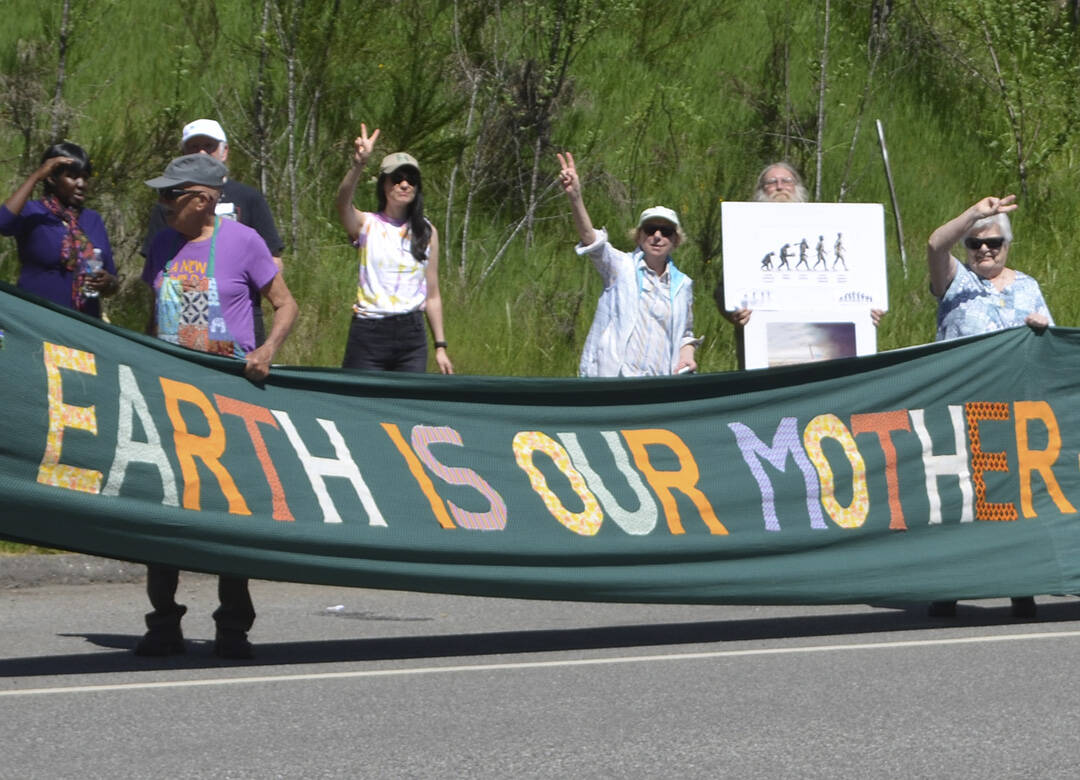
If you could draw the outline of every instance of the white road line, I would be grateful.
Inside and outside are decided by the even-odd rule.
[[[444,666],[320,673],[259,676],[76,686],[5,690],[0,692],[0,697],[121,691],[302,681],[312,681],[487,671],[523,670],[530,669],[720,659],[742,657],[868,650],[902,649],[954,645],[1054,639],[1080,639],[1080,631],[1061,631],[887,642],[803,646],[637,656],[488,664]]]

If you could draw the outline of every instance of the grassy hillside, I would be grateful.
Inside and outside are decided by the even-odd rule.
[[[219,117],[230,136],[234,177],[264,188],[285,239],[287,277],[303,316],[280,358],[285,362],[337,366],[343,353],[356,261],[332,212],[333,195],[361,121],[383,129],[377,153],[406,147],[422,161],[429,215],[441,232],[444,298],[451,354],[460,372],[501,375],[572,375],[601,288],[595,273],[573,253],[574,233],[563,195],[554,187],[556,148],[575,151],[594,221],[620,236],[642,207],[663,201],[679,209],[691,237],[677,261],[696,280],[695,328],[707,338],[698,360],[708,372],[735,368],[731,329],[718,317],[710,293],[721,269],[718,203],[745,199],[762,164],[784,156],[801,169],[814,192],[825,2],[701,0],[677,4],[648,0],[439,1],[359,2],[72,0],[64,25],[64,3],[12,0],[0,43],[4,77],[0,129],[0,188],[10,194],[55,133],[86,146],[98,169],[90,204],[103,213],[127,282],[107,311],[114,323],[141,328],[149,302],[138,281],[139,242],[153,193],[142,184],[177,153],[179,127],[197,116]],[[1077,83],[1074,31],[1053,2],[1022,0],[1004,11],[982,0],[900,4],[876,27],[874,13],[888,2],[831,0],[826,72],[820,199],[886,203],[891,311],[879,333],[882,349],[932,340],[935,307],[926,290],[924,243],[932,229],[986,194],[1023,193],[1010,264],[1037,277],[1059,324],[1077,323],[1079,251],[1068,235],[1080,198],[1072,184],[1080,164],[1070,137]],[[887,130],[909,266],[904,274],[873,121],[879,117]],[[0,277],[10,281],[18,274],[13,242],[0,242]],[[62,31],[67,42],[60,101],[55,100]],[[364,185],[357,205],[373,206],[371,186]]]

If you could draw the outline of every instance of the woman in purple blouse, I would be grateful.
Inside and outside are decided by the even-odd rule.
[[[64,142],[50,146],[43,154],[40,165],[0,207],[0,234],[15,237],[20,265],[18,287],[55,303],[95,317],[101,317],[100,297],[113,294],[118,288],[115,264],[104,224],[98,212],[84,207],[87,185],[92,169],[88,154],[76,144]],[[44,183],[42,200],[29,200],[38,181]],[[95,260],[100,260],[100,270],[95,270]]]

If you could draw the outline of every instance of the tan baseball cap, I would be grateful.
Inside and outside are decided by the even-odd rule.
[[[380,173],[385,174],[389,174],[401,167],[410,166],[414,168],[419,172],[420,166],[417,160],[409,154],[404,152],[395,152],[384,157],[380,165]]]

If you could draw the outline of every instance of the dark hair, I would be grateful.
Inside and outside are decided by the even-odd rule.
[[[406,167],[415,172],[418,181],[414,198],[407,208],[406,215],[406,221],[409,225],[411,252],[414,258],[419,261],[424,261],[431,236],[431,227],[424,215],[423,207],[422,184],[419,171],[412,166],[399,166],[398,170],[402,167]],[[384,185],[390,174],[380,172],[376,185],[376,192],[378,209],[381,213],[386,210],[387,202]]]
[[[87,177],[92,176],[92,164],[89,156],[85,150],[76,144],[67,141],[54,144],[47,148],[43,154],[39,164],[43,164],[49,159],[57,157],[70,157],[74,162],[66,167],[66,170],[76,174],[81,173]],[[45,195],[53,195],[54,188],[47,178],[43,183]]]

